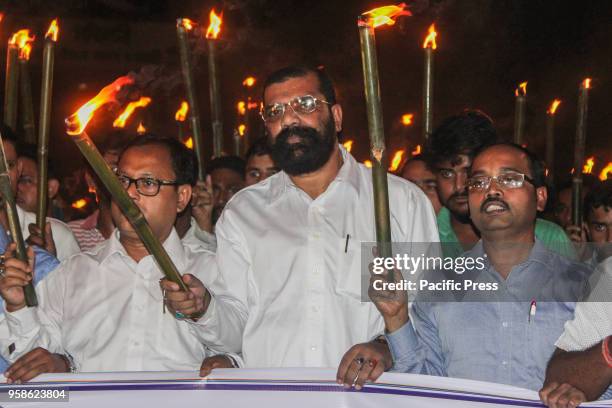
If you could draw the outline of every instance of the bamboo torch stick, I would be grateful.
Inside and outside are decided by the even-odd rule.
[[[549,180],[553,181],[554,185],[554,165],[555,167],[554,158],[554,142],[555,114],[558,107],[561,101],[555,98],[547,111],[546,134],[546,166],[548,170],[548,174]]]
[[[365,13],[358,17],[358,25],[360,40],[362,65],[363,69],[366,105],[371,149],[374,204],[376,235],[378,256],[387,257],[392,256],[391,243],[390,216],[386,165],[383,160],[386,156],[382,107],[380,93],[375,37],[375,28],[383,24],[392,25],[396,22],[392,18],[401,15],[409,15],[403,4],[398,6],[387,6],[378,8]],[[387,278],[394,279],[390,273]]]
[[[33,106],[31,83],[29,68],[29,60],[32,44],[35,38],[34,36],[30,36],[29,30],[21,30],[24,34],[18,38],[19,58],[19,65],[20,99],[22,104],[21,108],[23,112],[23,125],[25,140],[27,143],[34,144],[36,140],[35,124]]]
[[[54,68],[54,51],[58,36],[59,29],[57,23],[57,18],[52,22],[46,34],[43,53],[43,59],[41,89],[40,115],[39,120],[39,131],[37,151],[38,166],[37,203],[36,223],[44,239],[47,209],[48,181],[48,150],[50,129]]]
[[[191,128],[193,136],[194,148],[198,162],[198,180],[205,180],[204,167],[202,154],[203,140],[201,130],[199,107],[197,100],[195,81],[194,82],[191,59],[191,54],[189,50],[188,33],[193,29],[194,23],[190,20],[185,18],[177,19],[177,35],[181,62],[182,74],[186,89],[186,93],[190,110],[190,116]]]
[[[515,110],[514,133],[514,144],[522,145],[524,137],[525,123],[525,118],[527,87],[527,82],[522,82],[519,86],[515,91]]]
[[[433,130],[433,87],[434,51],[437,47],[436,39],[437,33],[433,24],[429,27],[428,34],[423,45],[425,54],[424,67],[423,98],[422,104],[423,106],[423,140],[427,139],[431,134]]]
[[[113,101],[116,94],[122,86],[133,83],[133,79],[126,77],[120,77],[114,82],[101,90],[99,94],[80,108],[77,112],[66,119],[66,133],[70,135],[81,152],[112,196],[114,200],[129,221],[149,252],[153,256],[161,270],[168,279],[178,284],[184,292],[188,290],[173,262],[159,240],[153,233],[143,214],[132,200],[85,131],[88,122],[99,107],[106,103]]]
[[[16,245],[16,256],[20,261],[28,262],[27,254],[25,245],[17,212],[15,200],[11,186],[11,180],[8,172],[9,170],[7,163],[2,137],[0,134],[0,193],[2,197],[8,221],[10,233],[13,241]],[[25,303],[29,307],[33,307],[38,305],[37,297],[31,280],[24,288]]]
[[[7,52],[4,100],[4,114],[3,112],[4,123],[14,131],[17,129],[17,113],[19,72],[18,57],[19,51],[17,43],[17,39],[19,32],[12,35],[8,43]]]
[[[221,109],[221,103],[220,88],[218,76],[216,53],[217,51],[217,39],[220,32],[222,21],[222,15],[217,15],[213,9],[210,13],[210,23],[206,33],[206,37],[208,46],[209,91],[210,95],[211,115],[213,139],[213,153],[215,157],[220,157],[223,149],[223,131]]]
[[[578,226],[582,226],[582,167],[585,153],[586,135],[588,107],[588,98],[591,79],[587,77],[581,84],[579,89],[578,112],[577,124],[575,140],[574,171],[572,179],[572,224]]]

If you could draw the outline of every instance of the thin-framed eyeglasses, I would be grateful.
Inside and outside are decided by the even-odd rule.
[[[502,189],[517,189],[522,187],[526,181],[535,186],[533,179],[524,174],[520,173],[511,172],[509,173],[505,173],[494,177],[488,176],[478,176],[470,177],[466,182],[468,190],[473,191],[486,191],[490,186],[492,181],[495,181]]]
[[[285,111],[288,106],[292,109],[294,113],[298,115],[311,114],[316,110],[319,103],[323,103],[331,106],[331,103],[315,97],[311,95],[303,95],[295,98],[286,103],[277,103],[262,107],[260,114],[264,122],[274,122],[281,119],[285,112]]]
[[[175,186],[180,184],[175,181],[163,180],[150,177],[143,177],[135,179],[128,176],[122,174],[118,174],[117,176],[124,189],[128,190],[132,184],[135,184],[137,192],[142,195],[151,197],[155,196],[159,193],[161,186]]]

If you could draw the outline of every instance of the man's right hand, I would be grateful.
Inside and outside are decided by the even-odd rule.
[[[388,282],[387,274],[377,274],[373,273],[373,266],[371,263],[370,267],[371,275],[368,293],[369,297],[374,303],[384,319],[386,332],[392,333],[406,324],[409,320],[408,309],[408,298],[406,290],[378,290],[374,288],[376,287],[380,289],[382,284]],[[398,270],[394,269],[391,273],[393,273],[393,281],[397,283],[404,279]],[[380,281],[375,285],[376,281]]]
[[[23,287],[30,283],[33,279],[34,263],[34,253],[31,247],[27,248],[28,263],[15,258],[15,254],[16,244],[12,243],[7,247],[4,257],[4,264],[0,269],[0,294],[5,301],[7,312],[13,312],[19,310],[26,305]]]
[[[206,181],[202,181],[198,180],[193,190],[192,198],[191,202],[192,206],[192,214],[201,230],[212,233],[213,227],[212,219],[213,207],[213,195],[212,180],[210,175],[207,174]]]
[[[160,285],[164,295],[164,300],[168,309],[178,317],[178,312],[185,317],[190,317],[195,321],[205,313],[211,300],[210,294],[199,279],[190,274],[185,274],[182,278],[190,291],[182,291],[178,284],[165,278],[160,281]]]
[[[63,356],[59,354],[54,354],[43,348],[37,347],[21,357],[12,364],[5,373],[8,384],[15,383],[19,384],[28,381],[37,376],[43,373],[58,372],[69,372],[69,365],[67,359]]]
[[[574,225],[569,225],[564,228],[571,241],[578,243],[584,243],[589,241],[588,236],[588,227],[585,222],[581,227]]]

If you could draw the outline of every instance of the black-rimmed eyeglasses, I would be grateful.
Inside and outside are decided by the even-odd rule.
[[[161,186],[171,185],[175,186],[180,184],[175,181],[163,180],[150,177],[143,177],[135,179],[125,175],[119,174],[117,176],[119,181],[126,190],[128,190],[132,184],[135,184],[137,192],[145,196],[155,196],[159,193]]]

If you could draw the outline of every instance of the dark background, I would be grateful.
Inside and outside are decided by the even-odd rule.
[[[224,10],[220,59],[226,153],[232,152],[232,129],[237,123],[235,104],[246,95],[241,81],[250,74],[260,80],[251,92],[259,100],[261,80],[274,69],[300,61],[324,66],[337,83],[339,98],[345,112],[343,138],[357,141],[352,151],[360,161],[368,156],[367,128],[356,16],[364,11],[390,3],[376,1],[230,0],[226,1],[116,0],[81,0],[31,1],[19,0],[0,3],[5,16],[0,29],[4,53],[9,34],[24,26],[33,29],[38,39],[32,52],[31,69],[36,113],[38,109],[42,39],[52,17],[60,18],[60,33],[55,72],[52,147],[51,153],[66,174],[80,164],[80,155],[64,132],[63,120],[114,78],[147,66],[142,92],[154,98],[149,108],[138,111],[127,127],[133,130],[142,119],[148,129],[160,133],[177,134],[174,114],[184,94],[178,64],[175,27],[176,17],[188,17],[207,26],[210,7]],[[434,123],[467,107],[483,109],[494,119],[502,136],[512,137],[515,89],[521,81],[528,81],[527,144],[543,157],[546,110],[554,97],[563,100],[556,117],[556,170],[562,179],[569,176],[572,161],[578,87],[583,78],[592,76],[586,154],[596,156],[596,173],[612,158],[609,104],[612,87],[612,1],[565,2],[550,0],[419,0],[408,5],[414,16],[400,19],[396,26],[377,29],[378,54],[386,133],[392,151],[407,144],[410,149],[422,142],[420,135],[423,58],[422,43],[429,25],[434,21],[439,35],[435,58]],[[205,158],[211,155],[206,48],[203,40],[194,43],[197,66],[196,77],[205,141]],[[88,129],[93,139],[101,143],[110,133],[110,125],[121,107],[114,107],[98,114]],[[415,113],[415,124],[407,129],[400,124],[402,113]],[[253,111],[253,124],[259,123]]]

